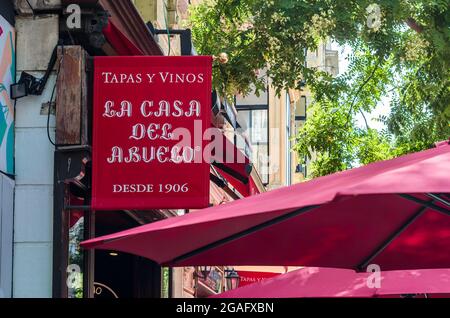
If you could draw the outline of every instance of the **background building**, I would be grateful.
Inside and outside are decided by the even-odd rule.
[[[303,164],[304,160],[300,160],[297,153],[292,150],[298,130],[305,122],[308,116],[308,106],[314,97],[306,85],[300,90],[283,90],[279,96],[275,93],[275,89],[270,84],[270,80],[268,79],[267,91],[257,96],[253,94],[246,96],[236,96],[236,106],[238,113],[238,120],[246,129],[246,134],[251,146],[252,160],[257,167],[262,179],[268,190],[301,182],[308,177],[308,162]],[[307,52],[307,58],[306,62],[308,67],[314,67],[328,72],[334,76],[338,75],[338,51],[331,49],[331,42],[319,44],[318,50],[311,52]],[[255,281],[297,269],[297,267],[272,267],[258,266],[248,267],[236,266],[235,269],[244,280],[251,280]],[[263,77],[265,72],[261,72]]]
[[[236,107],[239,119],[247,128],[247,135],[250,141],[253,155],[253,161],[261,175],[263,181],[269,189],[301,182],[308,176],[308,165],[300,164],[305,160],[299,160],[297,154],[291,150],[294,144],[294,139],[299,129],[308,118],[308,106],[314,98],[306,85],[299,90],[282,91],[278,97],[268,78],[267,91],[257,96],[253,94],[244,97],[236,96]],[[330,41],[320,44],[315,52],[307,52],[307,66],[317,68],[328,72],[334,76],[339,73],[338,50],[332,50]]]

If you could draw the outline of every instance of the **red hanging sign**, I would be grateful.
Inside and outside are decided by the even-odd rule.
[[[237,271],[238,276],[239,275],[240,279],[239,283],[239,287],[242,287],[251,284],[263,281],[264,280],[280,275],[282,273],[266,272],[242,271]]]
[[[203,154],[206,143],[202,135],[210,125],[211,115],[211,78],[212,58],[204,56],[174,57],[135,56],[131,57],[95,57],[94,66],[93,144],[92,179],[92,208],[97,210],[202,208],[209,205],[209,161]]]

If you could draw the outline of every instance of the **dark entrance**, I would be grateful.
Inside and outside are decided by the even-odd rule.
[[[161,297],[161,267],[156,263],[150,260],[130,254],[113,251],[101,250],[95,251],[94,297],[98,298],[157,298]],[[104,211],[96,212],[96,227],[95,225],[96,236],[110,234],[140,225],[132,217],[129,213],[121,211],[116,211],[110,212]]]

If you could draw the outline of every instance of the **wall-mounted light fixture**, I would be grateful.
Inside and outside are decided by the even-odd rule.
[[[26,72],[22,72],[19,81],[16,83],[11,85],[10,95],[11,99],[16,99],[24,97],[28,95],[41,95],[43,92],[46,84],[52,71],[57,59],[57,46],[55,46],[52,55],[48,64],[47,69],[43,77],[39,79],[32,75]]]
[[[18,80],[20,81],[14,84],[11,84],[10,89],[10,96],[13,100],[21,98],[27,96],[28,94],[27,84]]]
[[[240,277],[237,272],[233,269],[226,269],[225,272],[226,284],[227,290],[229,290],[234,289],[238,287],[240,282]]]

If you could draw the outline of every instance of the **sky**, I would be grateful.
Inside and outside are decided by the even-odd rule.
[[[369,127],[379,130],[379,131],[383,129],[385,125],[383,123],[373,120],[381,115],[388,116],[390,111],[389,103],[390,99],[389,97],[384,97],[378,104],[375,110],[370,114],[365,113],[368,123]],[[352,50],[349,46],[340,46],[336,43],[332,43],[331,48],[339,51],[339,73],[341,74],[346,72],[348,68],[349,63],[347,57],[351,54]],[[366,126],[362,115],[358,113],[356,117],[358,125],[362,128]]]

